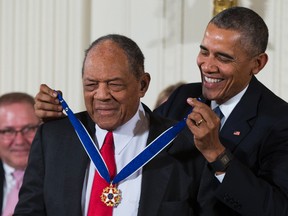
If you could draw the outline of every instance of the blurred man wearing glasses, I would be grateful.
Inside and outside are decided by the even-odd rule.
[[[4,216],[12,215],[16,204],[18,200],[18,190],[22,183],[23,174],[27,164],[30,147],[36,131],[40,123],[39,118],[35,115],[34,108],[34,98],[26,93],[17,92],[13,92],[0,96],[0,203],[1,215]]]

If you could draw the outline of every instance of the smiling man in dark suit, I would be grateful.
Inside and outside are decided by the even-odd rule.
[[[268,61],[266,50],[268,39],[268,28],[260,16],[250,9],[239,7],[235,7],[226,10],[214,17],[209,23],[204,34],[197,60],[201,75],[202,83],[191,84],[185,85],[176,90],[166,103],[155,111],[163,116],[179,120],[188,113],[192,105],[193,111],[188,117],[187,124],[194,136],[194,144],[206,159],[207,164],[203,171],[202,179],[199,187],[198,200],[200,207],[199,215],[252,215],[271,216],[288,215],[288,104],[272,92],[256,79],[255,75],[261,71]],[[212,110],[221,108],[221,118],[217,117]],[[198,102],[195,98],[202,97],[205,103]]]

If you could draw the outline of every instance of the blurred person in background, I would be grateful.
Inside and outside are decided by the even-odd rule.
[[[158,107],[167,100],[174,90],[181,86],[185,84],[185,82],[178,82],[178,83],[170,85],[163,89],[159,94],[157,98],[156,103],[154,108],[156,109]]]
[[[36,131],[40,123],[40,119],[35,115],[34,108],[34,98],[30,95],[20,92],[12,92],[0,96],[0,186],[0,204],[2,212],[2,216],[12,215],[16,204],[18,200],[18,190],[21,185],[24,172],[27,164],[30,147]]]

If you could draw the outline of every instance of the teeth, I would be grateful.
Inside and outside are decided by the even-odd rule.
[[[221,81],[221,79],[209,78],[205,76],[206,77],[204,77],[206,82],[211,83],[217,83]]]

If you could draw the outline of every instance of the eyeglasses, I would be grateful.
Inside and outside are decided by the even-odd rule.
[[[34,136],[36,131],[39,126],[40,125],[35,125],[33,126],[28,126],[21,128],[23,129],[17,130],[16,130],[12,128],[7,129],[3,130],[0,130],[0,135],[1,139],[8,140],[14,140],[18,133],[21,133],[22,136],[26,138],[30,138]]]

